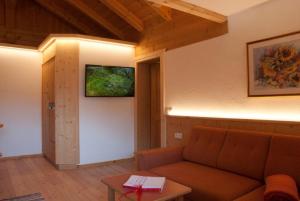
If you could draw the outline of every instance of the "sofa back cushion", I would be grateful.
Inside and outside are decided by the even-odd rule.
[[[270,135],[248,131],[242,131],[228,130],[224,145],[220,153],[218,160],[217,167],[221,169],[229,171],[256,179],[263,180],[264,170],[269,148],[271,137]]]
[[[296,180],[298,187],[300,187],[300,139],[299,137],[289,136],[273,136],[271,142],[269,155],[266,163],[265,176],[269,176],[275,174],[286,174],[292,177]]]
[[[202,164],[209,166],[216,167],[218,155],[223,145],[225,139],[226,133],[226,129],[210,128],[198,126],[193,128],[190,139],[183,152],[183,158],[188,161],[194,162]]]

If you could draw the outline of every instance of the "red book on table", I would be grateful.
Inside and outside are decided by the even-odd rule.
[[[145,176],[131,175],[129,179],[123,184],[123,187],[135,189],[141,188],[144,191],[162,191],[165,183],[166,179],[165,177],[153,177]]]

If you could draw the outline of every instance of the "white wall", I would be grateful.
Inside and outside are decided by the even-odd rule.
[[[37,52],[26,50],[20,50],[0,47],[0,122],[4,124],[4,128],[0,128],[0,152],[2,152],[5,157],[14,156],[36,154],[40,154],[41,152],[41,55]]]
[[[167,52],[165,61],[166,71],[166,106],[174,108],[169,114],[178,115],[197,116],[245,118],[283,120],[293,120],[300,121],[300,96],[276,97],[247,97],[247,76],[246,43],[252,41],[300,30],[300,0],[271,0],[271,1],[238,14],[229,17],[229,33],[220,37],[188,46],[173,50]]]
[[[134,105],[132,97],[111,98],[103,97],[84,97],[84,90],[85,64],[113,65],[116,66],[134,66],[134,48],[130,47],[102,43],[80,42],[80,80],[79,84],[80,92],[79,102],[80,126],[79,132],[80,138],[80,163],[83,164],[94,163],[132,157],[134,150]]]

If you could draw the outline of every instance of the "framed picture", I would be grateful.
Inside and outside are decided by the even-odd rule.
[[[265,39],[247,43],[248,71],[248,96],[271,96],[294,95],[300,95],[300,32],[296,32],[292,33]]]

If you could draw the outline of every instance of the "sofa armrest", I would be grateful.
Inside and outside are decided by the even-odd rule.
[[[178,162],[184,159],[182,155],[183,151],[183,147],[182,146],[178,147],[173,147],[163,148],[153,149],[145,151],[141,151],[136,154],[137,164],[137,169],[140,170],[148,170],[155,167]]]

